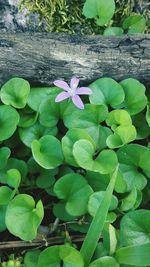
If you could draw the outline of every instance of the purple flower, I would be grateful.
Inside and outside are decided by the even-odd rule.
[[[79,81],[79,79],[75,77],[73,77],[70,82],[70,86],[65,82],[61,80],[56,80],[53,82],[55,86],[56,86],[64,90],[66,92],[63,92],[59,93],[55,99],[55,102],[59,102],[69,98],[71,98],[73,103],[74,103],[75,107],[76,106],[80,109],[84,109],[84,105],[79,95],[90,95],[92,94],[92,90],[90,88],[86,87],[78,87]]]

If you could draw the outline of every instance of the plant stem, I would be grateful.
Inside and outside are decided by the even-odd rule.
[[[113,174],[109,184],[106,190],[105,195],[100,205],[94,218],[93,219],[91,224],[84,241],[81,248],[81,254],[82,254],[85,265],[85,267],[87,267],[89,264],[96,248],[102,231],[104,226],[105,221],[107,216],[110,205],[115,184],[119,166],[118,164]]]

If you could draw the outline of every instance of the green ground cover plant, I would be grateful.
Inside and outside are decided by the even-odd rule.
[[[121,35],[124,33],[130,33],[145,32],[143,31],[149,32],[150,13],[149,8],[150,3],[149,0],[135,1],[137,0],[127,0],[123,1],[119,0],[107,0],[109,1],[101,0],[35,0],[21,0],[20,3],[21,10],[27,10],[25,11],[28,15],[31,12],[39,14],[39,18],[40,24],[44,23],[44,27],[47,31],[89,34],[119,35]]]
[[[105,77],[98,79],[87,86],[80,86],[78,78],[73,77],[69,85],[65,81],[55,80],[53,86],[32,88],[27,80],[20,78],[12,78],[3,85],[0,92],[0,177],[0,231],[3,240],[21,240],[33,242],[42,227],[48,228],[47,235],[43,236],[45,243],[42,247],[38,248],[19,251],[13,256],[8,257],[7,253],[1,253],[1,266],[6,267],[61,267],[99,267],[103,266],[118,267],[146,267],[150,266],[150,221],[149,200],[150,192],[149,188],[150,168],[150,145],[149,141],[150,127],[149,93],[140,81],[130,78],[118,82],[111,78]],[[47,238],[59,236],[63,237],[63,244],[45,247]],[[82,242],[78,243],[73,242],[72,237],[80,233],[84,236]],[[51,226],[57,221],[55,229],[51,233]]]

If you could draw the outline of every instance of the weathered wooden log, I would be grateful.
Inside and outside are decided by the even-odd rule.
[[[0,33],[0,83],[1,85],[13,76],[22,77],[28,80],[33,84],[40,85],[48,85],[52,84],[53,80],[60,78],[68,81],[73,75],[77,76],[88,83],[102,76],[109,76],[117,80],[121,80],[130,77],[138,79],[142,82],[148,83],[150,80],[150,35],[134,35],[130,36],[126,35],[119,37],[89,36],[85,36],[71,35],[59,33],[19,33],[15,34],[7,33]]]

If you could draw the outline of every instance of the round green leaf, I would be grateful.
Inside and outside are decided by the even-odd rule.
[[[42,202],[40,201],[39,200],[35,207],[35,202],[33,198],[31,196],[24,194],[20,194],[15,197],[9,204],[7,208],[6,215],[6,225],[10,233],[24,240],[29,241],[34,239],[35,238],[37,234],[37,230],[42,220],[44,215],[44,211]]]
[[[4,205],[0,205],[0,232],[1,232],[5,231],[7,227],[6,226],[5,221],[5,217],[7,206],[6,205],[2,206]]]
[[[56,218],[58,218],[63,221],[71,221],[75,219],[77,217],[72,216],[69,214],[67,212],[65,208],[66,203],[64,202],[60,202],[56,204],[54,204],[53,209],[53,214],[54,214]]]
[[[8,159],[11,153],[10,149],[7,147],[4,147],[0,148],[0,169],[2,169],[6,166],[7,162]]]
[[[47,248],[43,251],[41,253],[39,257],[38,263],[38,267],[60,267],[62,264],[63,261],[63,265],[67,267],[84,267],[84,263],[81,255],[79,251],[78,251],[74,248],[68,245],[63,245],[61,246],[52,246]]]
[[[95,216],[98,209],[104,197],[105,193],[105,191],[99,191],[101,192],[96,192],[91,195],[88,202],[88,211],[90,215],[94,217]],[[111,205],[110,203],[109,211],[116,209],[118,205],[118,199],[114,196],[112,196]]]
[[[35,88],[31,88],[30,93],[28,97],[28,102],[27,102],[30,108],[35,111],[39,111],[40,103],[41,105],[41,101],[42,99],[42,103],[51,93],[51,91],[53,91],[53,89],[49,87],[37,87]]]
[[[5,186],[1,186],[0,189],[0,205],[7,205],[9,202],[11,198],[12,192],[12,191],[9,187]]]
[[[87,170],[93,171],[95,172],[99,172],[102,174],[106,174],[111,173],[115,170],[117,163],[117,157],[114,151],[110,150],[104,150],[98,154],[98,155],[94,161],[93,157],[95,153],[95,150],[92,144],[87,140],[81,139],[74,144],[73,149],[73,154],[76,161],[79,165],[81,167]]]
[[[44,136],[38,140],[34,140],[31,145],[33,156],[36,162],[41,166],[46,169],[52,169],[62,164],[63,160],[63,157],[61,145],[59,140],[53,136],[49,135],[46,135]]]
[[[21,180],[21,176],[20,172],[16,169],[11,169],[7,171],[7,183],[10,187],[17,188],[19,187]]]
[[[106,28],[103,34],[103,35],[108,36],[118,36],[123,35],[124,32],[122,28],[120,27],[108,27],[110,28]]]
[[[9,158],[7,164],[6,169],[8,170],[12,169],[16,169],[20,172],[22,180],[24,181],[26,177],[28,170],[26,162],[22,160],[15,158]]]
[[[47,128],[41,125],[38,122],[33,125],[27,128],[20,128],[19,131],[19,135],[21,140],[27,147],[31,147],[31,145],[34,140],[37,140],[41,138],[42,136],[47,135],[53,135],[53,134],[55,135],[57,131],[57,128],[53,129],[55,128]]]
[[[114,110],[109,113],[109,114],[106,121],[107,125],[111,126],[111,128],[114,132],[114,134],[108,136],[107,140],[106,141],[108,147],[111,148],[115,148],[120,147],[136,139],[136,130],[134,126],[132,125],[132,121],[130,116],[127,111],[123,110]]]
[[[123,182],[123,184],[124,188],[121,188],[121,191],[120,188],[116,187],[116,191],[119,192],[123,193],[124,192],[130,192],[134,187],[139,190],[141,190],[146,186],[147,182],[147,180],[145,176],[134,166],[124,164],[120,164],[120,177],[119,177],[121,181],[121,186]],[[125,186],[124,184],[125,182]],[[117,184],[116,185],[117,187]]]
[[[145,209],[141,210],[132,211],[128,213],[122,218],[120,228],[120,238],[121,246],[140,245],[146,243],[150,243],[150,211],[148,210],[143,210]]]
[[[88,182],[88,184],[92,187],[93,191],[105,191],[110,181],[110,175],[108,174],[106,175],[95,172],[89,171],[87,171],[85,177]]]
[[[139,140],[143,139],[149,136],[150,134],[150,128],[148,124],[147,123],[145,115],[142,113],[138,113],[140,114],[137,114],[133,116],[132,117],[132,121],[134,126],[135,126],[137,133],[136,139]]]
[[[89,98],[90,98],[90,102],[93,104],[100,105],[104,104],[105,105],[109,105],[112,107],[114,107],[120,104],[124,101],[124,93],[123,89],[121,85],[111,78],[101,78],[93,82],[89,87],[94,90],[91,91],[93,91]]]
[[[129,34],[134,33],[143,33],[145,30],[146,25],[146,21],[144,17],[141,15],[135,14],[137,15],[132,15],[126,18],[123,23],[123,28],[124,30],[128,30],[128,32]]]
[[[62,176],[55,184],[54,189],[55,195],[59,198],[65,200],[66,204],[65,206],[66,210],[70,215],[75,216],[79,216],[84,215],[87,211],[87,204],[89,197],[92,193],[93,191],[91,187],[88,184],[84,177],[78,174],[73,173]]]
[[[117,153],[118,157],[120,163],[130,166],[133,166],[137,168],[137,171],[139,167],[144,173],[144,174],[150,178],[150,149],[144,146],[137,144],[130,144],[125,146],[124,147],[119,149]]]
[[[86,0],[83,7],[83,15],[88,18],[93,18],[97,16],[97,0]]]
[[[55,127],[57,125],[60,115],[59,111],[59,107],[58,103],[55,102],[55,98],[57,94],[53,95],[52,95],[47,99],[41,103],[39,110],[40,114],[39,119],[41,124],[46,127]]]
[[[57,173],[55,169],[53,171],[53,169],[51,170],[45,170],[41,171],[40,175],[37,178],[36,183],[37,187],[42,188],[48,188],[52,186],[55,182],[55,177],[53,176]]]
[[[120,210],[122,211],[126,211],[131,210],[134,206],[136,202],[137,196],[137,191],[135,187],[134,187],[130,193],[123,199],[121,201]]]
[[[21,127],[26,128],[31,126],[36,122],[38,115],[38,113],[36,113],[27,106],[24,109],[19,111],[20,120],[18,126]]]
[[[96,18],[96,21],[99,26],[102,26],[108,23],[109,23],[109,22],[113,16],[115,12],[115,2],[114,0],[110,0],[106,2],[105,0],[97,0],[97,12],[98,18]]]
[[[81,139],[84,139],[90,141],[95,147],[95,144],[92,138],[83,130],[76,128],[71,128],[62,139],[62,149],[64,154],[65,160],[68,164],[73,166],[77,167],[78,165],[73,156],[72,149],[73,151],[73,146],[75,142]]]
[[[119,265],[115,259],[115,258],[108,256],[104,256],[106,257],[102,257],[96,260],[89,265],[89,267],[109,267],[107,266],[112,267],[119,267]]]
[[[30,87],[29,82],[21,78],[12,78],[2,86],[1,91],[1,99],[3,103],[7,105],[11,105],[16,108],[24,108],[27,103],[28,96],[30,91]]]
[[[99,124],[102,122],[106,119],[108,112],[108,110],[106,106],[102,105],[98,105],[86,104],[84,110],[81,110],[77,109],[73,110],[68,108],[68,113],[67,110],[66,110],[63,115],[63,120],[66,127],[70,129],[73,128],[77,128],[84,129],[88,135],[90,135],[94,141],[95,141],[97,146],[99,147],[99,140],[101,140],[102,130],[102,126]]]
[[[37,267],[39,255],[40,255],[40,250],[37,249],[35,250],[36,249],[29,251],[25,254],[24,259],[24,263],[26,267]]]
[[[142,111],[146,106],[147,102],[147,98],[145,94],[145,86],[137,80],[136,79],[128,78],[130,79],[126,79],[121,82],[120,83],[124,91],[125,95],[125,100],[123,106],[131,115],[134,115]]]
[[[150,126],[150,103],[148,101],[147,107],[146,116],[146,120],[148,124],[149,128]]]
[[[18,123],[19,123],[19,115],[17,111],[12,107],[3,105],[1,105],[0,108],[0,126],[1,124],[0,131],[0,141],[6,140],[7,139],[11,137],[15,131]]]

